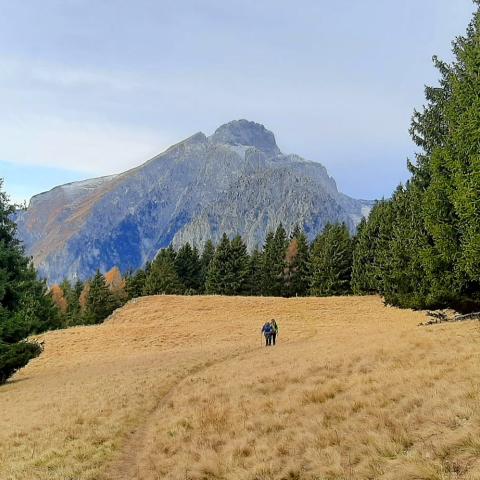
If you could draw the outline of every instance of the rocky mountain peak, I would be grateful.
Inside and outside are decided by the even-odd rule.
[[[262,125],[245,119],[242,119],[229,122],[219,127],[210,138],[211,142],[222,144],[233,145],[252,146],[260,150],[269,155],[277,155],[281,153],[276,143],[274,134]]]
[[[305,160],[296,154],[283,155],[276,144],[274,135],[262,125],[245,120],[237,120],[221,126],[210,138],[198,133],[175,145],[140,166],[119,175],[87,180],[57,187],[34,198],[27,209],[18,212],[15,218],[18,226],[17,234],[42,276],[52,283],[60,283],[64,278],[85,280],[93,276],[98,269],[105,273],[116,265],[123,272],[138,269],[154,258],[159,250],[172,244],[177,247],[187,242],[201,249],[208,238],[218,243],[224,232],[231,238],[238,234],[242,236],[250,249],[262,244],[268,231],[276,228],[281,221],[287,230],[298,224],[303,227],[311,241],[328,223],[346,223],[352,231],[370,207],[370,203],[349,198],[338,191],[335,183],[321,164]],[[245,161],[238,161],[242,154]]]

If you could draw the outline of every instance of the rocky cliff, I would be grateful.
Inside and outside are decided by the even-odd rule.
[[[370,202],[355,200],[339,192],[334,181],[321,164],[306,160],[296,155],[284,155],[277,146],[274,135],[262,125],[244,120],[237,120],[221,126],[209,138],[200,132],[177,144],[138,167],[122,174],[63,185],[33,197],[27,210],[17,213],[18,234],[42,275],[55,283],[66,277],[84,279],[92,275],[98,267],[104,272],[117,265],[124,271],[141,267],[145,262],[154,258],[159,249],[172,243],[177,246],[188,241],[201,248],[206,239],[218,240],[223,231],[230,235],[241,234],[251,248],[262,243],[267,231],[282,222],[288,229],[298,222],[312,239],[329,222],[344,222],[353,230],[363,215],[369,214]]]

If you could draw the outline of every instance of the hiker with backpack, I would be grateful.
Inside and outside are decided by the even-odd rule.
[[[267,321],[263,326],[261,330],[261,332],[265,337],[265,346],[267,347],[272,345],[273,327],[270,322]]]
[[[272,327],[273,332],[272,333],[272,344],[274,347],[276,343],[276,339],[279,330],[278,325],[275,319],[272,319],[270,323]]]

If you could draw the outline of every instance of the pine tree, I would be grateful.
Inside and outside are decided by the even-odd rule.
[[[19,341],[33,333],[38,333],[50,329],[62,327],[62,319],[59,311],[54,303],[45,281],[38,280],[36,272],[29,258],[24,255],[23,249],[15,236],[16,224],[11,220],[16,208],[9,203],[8,197],[2,189],[3,182],[0,178],[0,341],[11,343]]]
[[[454,61],[448,68],[447,80],[449,95],[444,112],[446,134],[443,143],[435,148],[432,155],[432,185],[427,192],[427,199],[437,201],[428,211],[430,217],[426,223],[433,234],[438,253],[445,265],[442,271],[449,267],[455,271],[451,288],[458,290],[459,296],[468,296],[473,300],[480,301],[480,206],[478,200],[480,196],[480,145],[479,141],[480,119],[480,9],[477,10],[465,36],[457,38],[453,45]]]
[[[211,262],[207,273],[206,286],[206,293],[211,294],[230,295],[232,282],[234,281],[231,276],[231,271],[229,263],[231,260],[231,250],[230,241],[227,235],[224,233],[219,244],[216,249],[215,254]]]
[[[246,285],[246,295],[257,296],[262,294],[262,252],[257,248],[255,248],[249,257],[248,266],[248,275]]]
[[[262,254],[261,258],[262,262],[261,267],[261,291],[263,295],[273,295],[272,291],[273,291],[272,285],[273,281],[278,273],[275,270],[276,261],[275,260],[275,255],[274,232],[269,231],[266,236]]]
[[[262,258],[262,291],[264,295],[273,296],[283,296],[287,294],[285,277],[286,263],[286,251],[288,244],[286,232],[282,224],[280,224],[274,233],[269,231],[266,238]]]
[[[10,204],[7,194],[2,190],[3,182],[0,178],[0,383],[4,383],[9,376],[41,352],[41,347],[37,344],[21,341],[31,334],[62,326],[62,318],[49,293],[45,282],[38,280],[37,275],[30,261],[24,254],[23,248],[15,237],[16,224],[11,220],[16,208]]]
[[[176,255],[174,264],[178,276],[184,287],[184,292],[195,293],[201,291],[202,281],[202,266],[197,249],[192,247],[188,242],[179,249]]]
[[[145,284],[143,292],[144,295],[148,295],[169,294],[167,295],[180,294],[183,292],[184,288],[175,268],[175,260],[176,256],[172,247],[160,251],[155,260],[151,263],[150,271],[145,280]]]
[[[229,273],[231,280],[229,290],[231,295],[244,295],[248,293],[249,269],[249,256],[247,252],[247,248],[241,237],[238,235],[230,242],[230,258],[228,263]]]
[[[84,317],[85,323],[92,324],[97,324],[103,322],[118,306],[117,301],[108,287],[104,276],[97,270],[96,274],[89,284],[88,294],[86,299],[86,303]]]
[[[80,297],[84,287],[83,283],[78,279],[73,286],[67,281],[63,282],[61,286],[65,293],[65,297],[67,300],[68,307],[67,308],[67,325],[78,325],[83,322],[81,309],[80,302]]]
[[[200,279],[201,287],[201,291],[202,293],[206,291],[206,287],[207,275],[211,262],[215,254],[215,246],[211,240],[207,240],[204,246],[202,253],[200,263],[201,261],[201,281]]]
[[[126,283],[125,288],[128,299],[136,298],[142,296],[144,291],[147,275],[144,269],[140,269],[133,274],[128,275],[126,278]]]
[[[311,294],[316,296],[345,295],[351,292],[351,276],[353,257],[353,243],[346,225],[327,225],[322,233],[314,241],[311,254],[312,273]]]
[[[418,308],[425,308],[429,302],[429,293],[431,286],[426,279],[426,274],[423,263],[424,258],[423,253],[429,245],[421,212],[421,192],[414,184],[409,183],[404,187],[399,187],[392,198],[392,203],[394,218],[393,227],[388,244],[388,251],[384,252],[382,271],[382,280],[383,292],[386,303],[403,307]]]
[[[426,88],[427,105],[421,113],[415,112],[412,122],[411,133],[414,140],[421,150],[417,157],[416,165],[411,165],[413,191],[417,197],[416,206],[421,212],[423,222],[419,227],[424,230],[424,241],[416,256],[420,257],[425,280],[416,290],[427,293],[426,303],[430,308],[453,305],[460,308],[465,301],[479,303],[480,281],[480,229],[479,225],[480,211],[477,200],[480,190],[478,131],[480,123],[480,82],[479,78],[480,64],[480,13],[478,7],[464,37],[457,38],[453,44],[454,61],[449,65],[434,58],[435,64],[441,74],[439,86]],[[404,305],[415,307],[418,301],[412,291],[411,302],[403,301]]]
[[[352,288],[354,293],[358,295],[363,294],[371,294],[378,293],[383,295],[385,290],[384,283],[384,279],[390,256],[390,243],[393,236],[394,223],[395,217],[393,204],[391,200],[387,201],[383,200],[376,203],[369,215],[368,221],[362,221],[358,227],[353,256],[352,279]]]

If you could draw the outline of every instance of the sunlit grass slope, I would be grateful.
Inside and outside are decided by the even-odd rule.
[[[476,321],[417,328],[424,314],[384,307],[378,297],[359,297],[293,299],[159,296],[144,298],[128,305],[103,325],[52,332],[42,336],[46,351],[0,389],[0,480],[172,479],[238,479],[252,480],[301,479],[480,479],[480,331]],[[260,327],[264,320],[275,317],[280,325],[279,345],[268,349],[261,346]]]

